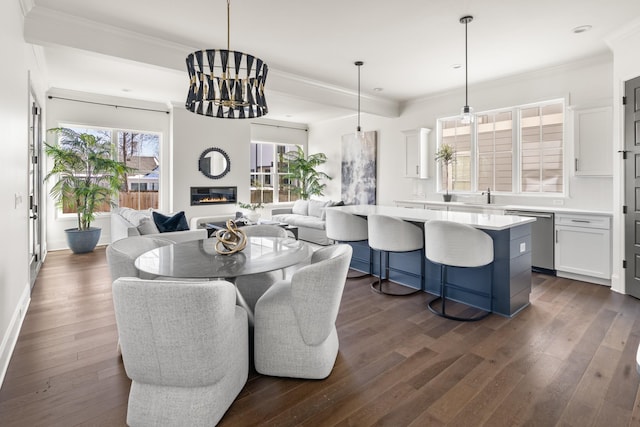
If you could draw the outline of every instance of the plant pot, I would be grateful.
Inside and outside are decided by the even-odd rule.
[[[450,202],[452,198],[452,195],[450,194],[443,194],[443,198],[445,202]]]
[[[87,230],[80,230],[77,228],[66,229],[65,231],[68,245],[72,252],[78,254],[85,253],[93,251],[97,244],[101,234],[101,229],[92,227]]]

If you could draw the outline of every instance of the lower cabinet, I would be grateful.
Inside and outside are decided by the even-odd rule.
[[[611,243],[610,216],[604,216],[568,214],[557,214],[555,218],[555,267],[558,276],[573,278],[600,284],[610,285],[611,273]]]

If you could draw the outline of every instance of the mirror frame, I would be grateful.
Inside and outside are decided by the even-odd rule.
[[[230,159],[227,153],[223,150],[214,146],[203,151],[200,156],[198,160],[198,170],[204,175],[209,178],[214,179],[219,179],[225,176],[230,170],[230,163],[231,165]],[[214,152],[218,153],[222,155],[226,161],[226,168],[219,174],[213,175],[204,171],[201,167],[201,162],[208,154]]]

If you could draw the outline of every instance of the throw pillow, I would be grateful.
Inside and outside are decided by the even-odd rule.
[[[307,216],[308,214],[308,201],[306,200],[296,200],[292,208],[292,213],[295,214]]]
[[[159,233],[159,231],[154,221],[150,220],[152,219],[147,217],[143,219],[142,219],[137,227],[138,231],[141,235],[155,234]]]
[[[169,232],[190,230],[185,216],[184,211],[181,211],[172,216],[167,216],[154,211],[153,216],[154,222],[158,229],[160,233]]]

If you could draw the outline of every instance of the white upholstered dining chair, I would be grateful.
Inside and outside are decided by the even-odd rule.
[[[248,377],[248,324],[246,310],[236,305],[235,285],[225,281],[181,282],[120,278],[113,283],[113,300],[124,365],[127,376],[132,380],[128,403],[127,426],[212,426],[217,424],[243,387]]]
[[[338,353],[339,343],[335,322],[337,317],[353,249],[347,244],[337,244],[319,249],[312,255],[311,264],[303,267],[293,274],[292,279],[279,281],[269,288],[258,301],[255,308],[254,349],[255,369],[261,374],[286,377],[318,379],[327,377],[333,368]]]

